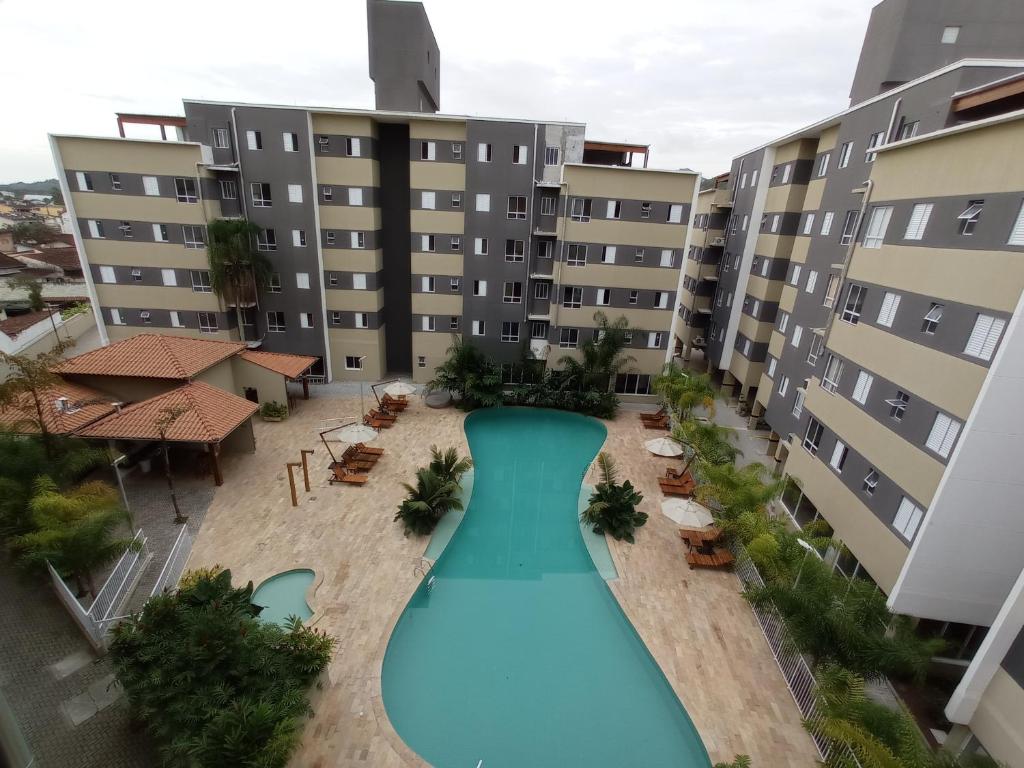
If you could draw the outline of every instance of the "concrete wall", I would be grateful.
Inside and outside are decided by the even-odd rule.
[[[367,0],[367,15],[369,62],[369,74],[374,83],[376,109],[412,112],[436,112],[440,107],[440,52],[423,4],[419,2],[397,2],[393,0]]]

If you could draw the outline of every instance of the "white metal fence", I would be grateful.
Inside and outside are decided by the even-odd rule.
[[[159,575],[150,593],[150,597],[160,594],[167,590],[173,589],[177,586],[192,548],[192,538],[187,525],[182,525],[179,534]]]

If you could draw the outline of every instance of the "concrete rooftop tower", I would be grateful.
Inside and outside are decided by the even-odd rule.
[[[851,106],[956,61],[967,58],[1024,58],[1024,2],[1020,0],[882,0],[872,11],[850,93]]]
[[[375,86],[375,102],[377,110],[436,113],[440,107],[440,53],[423,3],[400,0],[367,0],[369,72]]]

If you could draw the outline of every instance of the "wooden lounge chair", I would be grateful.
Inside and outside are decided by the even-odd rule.
[[[694,488],[693,484],[688,485],[675,483],[659,478],[659,485],[662,493],[666,495],[687,497],[691,496]]]
[[[395,398],[386,393],[385,393],[381,401],[382,407],[390,411],[399,412],[403,411],[407,408],[409,404],[407,400]]]
[[[660,421],[667,416],[667,410],[665,406],[662,406],[657,412],[652,414],[642,413],[640,415],[640,419],[645,422],[652,421]]]
[[[734,557],[727,549],[715,549],[712,553],[708,554],[693,550],[687,552],[686,559],[688,564],[691,569],[695,567],[719,568],[730,569],[734,562]]]
[[[363,422],[364,425],[369,426],[379,431],[384,428],[388,428],[392,426],[393,422],[389,421],[387,422],[373,418],[368,414],[364,415]]]
[[[353,446],[359,454],[378,456],[382,456],[384,453],[384,449],[366,446],[364,443],[357,443]]]
[[[329,477],[329,483],[333,484],[338,482],[350,484],[361,485],[365,484],[369,479],[367,475],[354,473],[342,466],[335,464],[332,467],[332,473]]]
[[[387,413],[373,409],[371,409],[368,414],[372,418],[381,421],[389,421],[393,423],[397,420],[397,415]]]
[[[343,454],[343,459],[361,460],[372,463],[376,463],[380,458],[380,454],[365,454],[360,451],[353,445],[346,449]]]

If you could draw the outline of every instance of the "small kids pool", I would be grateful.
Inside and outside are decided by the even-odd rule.
[[[576,516],[582,477],[606,438],[606,428],[596,420],[570,413],[520,408],[500,408],[472,413],[464,423],[475,465],[474,489],[465,517],[427,579],[415,591],[389,640],[382,671],[383,700],[390,720],[405,743],[436,768],[580,768],[708,768],[711,762],[687,713],[597,570],[586,548]]]
[[[314,571],[307,569],[297,569],[276,574],[263,581],[254,592],[250,601],[255,605],[264,607],[259,617],[265,621],[278,623],[283,626],[290,616],[297,616],[305,622],[312,616],[313,612],[306,601],[306,593],[314,578]]]

